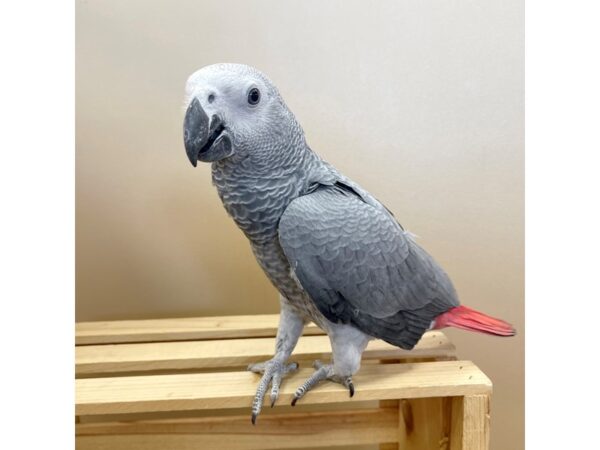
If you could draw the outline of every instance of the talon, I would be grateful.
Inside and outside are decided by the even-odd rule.
[[[332,364],[323,364],[320,360],[315,360],[313,364],[315,371],[295,392],[292,402],[292,406],[309,391],[313,389],[318,383],[324,380],[329,380],[341,384],[349,390],[349,396],[353,398],[355,391],[351,376],[341,376],[336,374]]]
[[[298,368],[298,363],[285,364],[278,360],[271,360],[266,362],[253,364],[248,365],[248,370],[257,373],[262,373],[252,405],[252,412],[251,421],[254,426],[258,416],[262,409],[265,395],[269,386],[271,386],[270,401],[271,408],[273,408],[279,396],[281,380],[289,372]]]

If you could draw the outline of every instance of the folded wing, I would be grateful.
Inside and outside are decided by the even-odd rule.
[[[415,345],[437,316],[458,305],[456,293],[448,277],[432,258],[405,233],[390,213],[378,204],[369,204],[351,187],[339,183],[331,186],[319,185],[309,194],[297,198],[286,208],[279,225],[279,239],[285,254],[298,280],[323,315],[334,323],[349,323],[367,334],[409,350]]]

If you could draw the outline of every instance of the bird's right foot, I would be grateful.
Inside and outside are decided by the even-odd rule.
[[[311,376],[296,390],[291,405],[295,406],[296,402],[300,399],[310,390],[320,382],[324,380],[332,381],[343,385],[348,389],[350,397],[353,397],[354,393],[354,387],[351,376],[341,376],[335,373],[335,370],[333,364],[323,364],[321,361],[317,360],[313,364],[315,370]]]
[[[282,378],[289,373],[298,370],[298,364],[294,362],[287,364],[275,359],[270,360],[262,363],[250,364],[247,369],[252,372],[262,374],[262,376],[259,382],[254,400],[252,406],[252,412],[251,421],[254,426],[257,418],[261,411],[267,389],[271,384],[271,394],[270,392],[271,407],[273,407],[279,395],[279,390]]]

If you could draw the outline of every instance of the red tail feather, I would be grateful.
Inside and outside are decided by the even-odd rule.
[[[512,325],[500,319],[494,318],[462,305],[453,308],[436,318],[433,328],[436,329],[447,327],[454,327],[471,331],[475,331],[500,336],[514,336],[516,332]]]

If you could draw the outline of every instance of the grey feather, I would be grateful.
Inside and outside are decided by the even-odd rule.
[[[279,225],[279,235],[281,246],[299,281],[324,316],[331,322],[351,324],[371,336],[377,337],[404,348],[412,348],[420,338],[435,317],[458,304],[457,296],[448,277],[429,255],[407,236],[394,219],[379,203],[369,204],[353,190],[343,184],[332,186],[318,186],[312,193],[298,197],[286,208]]]

